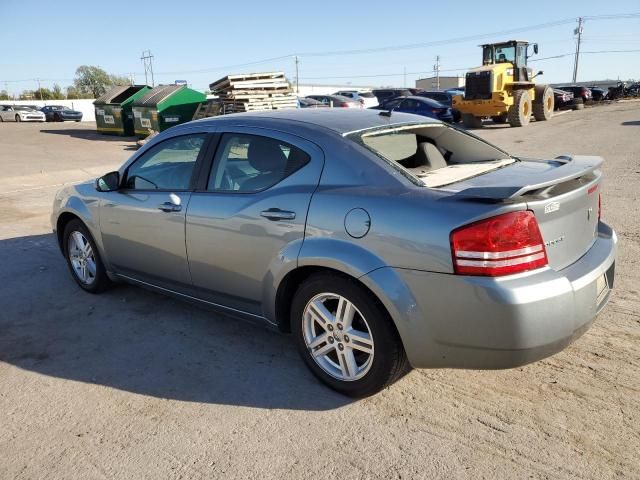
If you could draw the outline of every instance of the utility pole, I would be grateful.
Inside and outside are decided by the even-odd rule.
[[[149,85],[148,84],[148,75],[150,72],[152,87],[155,87],[154,81],[153,66],[152,62],[154,57],[149,50],[142,52],[141,59],[143,63],[145,72],[145,84]]]
[[[574,35],[577,35],[576,51],[575,56],[573,76],[573,82],[574,84],[577,80],[578,67],[581,42],[581,36],[583,32],[583,18],[579,16],[578,21],[578,27],[574,31]]]
[[[41,102],[43,99],[43,98],[41,86],[40,79],[36,79],[36,80],[38,84],[38,88]]]
[[[440,78],[439,74],[440,70],[440,57],[436,55],[436,62],[433,67],[434,69],[434,75],[436,79],[436,90],[440,90]]]
[[[296,80],[296,94],[299,94],[299,58],[296,54],[294,57],[295,64]]]

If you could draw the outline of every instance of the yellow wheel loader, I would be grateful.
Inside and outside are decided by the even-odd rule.
[[[466,73],[464,96],[460,95],[454,96],[452,106],[460,112],[465,127],[481,128],[483,119],[490,118],[496,123],[508,123],[514,127],[526,126],[529,122],[532,114],[536,121],[545,121],[551,119],[554,108],[554,98],[553,89],[548,85],[536,84],[533,79],[544,72],[533,75],[531,69],[527,67],[530,45],[536,55],[538,51],[538,45],[522,41],[512,40],[506,42],[482,45],[483,57],[483,65],[472,69]]]

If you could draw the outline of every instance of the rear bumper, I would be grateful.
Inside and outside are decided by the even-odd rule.
[[[600,223],[598,236],[592,248],[574,264],[559,272],[549,268],[500,278],[462,276],[391,268],[409,290],[402,295],[396,295],[386,303],[397,326],[411,364],[418,368],[445,367],[479,369],[511,368],[547,357],[561,350],[586,331],[608,299],[613,282],[617,239],[614,231],[604,223]],[[373,281],[390,282],[381,269],[368,274],[378,278]],[[599,292],[604,277],[610,287]]]

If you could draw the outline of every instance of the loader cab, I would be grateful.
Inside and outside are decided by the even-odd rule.
[[[525,41],[514,41],[482,45],[483,57],[483,65],[493,65],[507,63],[513,64],[514,70],[514,81],[519,82],[530,82],[530,71],[527,67],[527,60],[529,57],[528,51],[529,43]],[[533,52],[537,54],[538,48],[538,44],[532,44]]]

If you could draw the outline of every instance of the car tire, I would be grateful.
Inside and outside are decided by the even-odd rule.
[[[532,106],[530,96],[527,90],[516,90],[514,93],[514,104],[508,108],[508,118],[509,124],[513,127],[521,127],[526,126],[530,123],[531,110]]]
[[[389,316],[383,306],[372,294],[356,281],[339,274],[321,273],[309,277],[299,288],[294,296],[291,311],[291,327],[298,350],[304,361],[314,375],[331,388],[347,396],[361,398],[375,394],[398,379],[410,369],[400,338]]]
[[[63,253],[72,275],[77,284],[84,290],[90,293],[100,293],[110,286],[111,282],[107,275],[94,240],[86,226],[80,220],[76,219],[68,222],[63,232],[62,243]]]
[[[495,116],[491,117],[492,121],[497,124],[504,124],[507,122],[508,118],[507,119],[507,114],[501,114],[503,115]]]
[[[18,115],[15,116],[15,121],[17,122],[21,122],[21,117]]]
[[[58,114],[54,114],[53,121],[56,122],[60,122],[61,120],[60,116]]]
[[[482,118],[478,117],[475,117],[475,116],[471,114],[463,113],[462,116],[462,121],[464,126],[468,128],[482,128],[483,126]]]
[[[572,106],[573,110],[583,110],[584,108],[584,100],[581,98],[576,98],[573,100],[573,104]]]
[[[533,103],[533,114],[536,121],[546,121],[552,119],[555,100],[552,88],[547,85],[535,85],[535,99]]]

